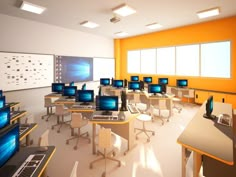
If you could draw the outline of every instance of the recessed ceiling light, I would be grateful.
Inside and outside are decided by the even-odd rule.
[[[125,4],[123,4],[117,7],[112,9],[113,13],[117,14],[124,17],[132,14],[136,13],[136,10],[132,8]]]
[[[120,31],[122,32],[118,32],[114,34],[117,36],[122,37],[128,35],[128,33],[124,32]]]
[[[42,14],[46,9],[45,7],[40,6],[24,1],[23,1],[21,5],[20,9],[34,13],[38,14]]]
[[[95,28],[99,26],[99,25],[93,22],[87,21],[83,21],[85,22],[80,23],[80,25],[88,28]]]
[[[162,27],[163,26],[158,23],[154,23],[146,25],[147,28],[152,29],[157,29]]]
[[[219,15],[219,8],[214,8],[210,9],[198,12],[197,14],[200,19],[209,17]]]

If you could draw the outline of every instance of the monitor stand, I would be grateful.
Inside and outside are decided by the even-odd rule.
[[[80,105],[90,105],[90,103],[88,102],[84,102],[80,103]]]
[[[101,114],[104,115],[112,115],[112,111],[102,111]]]
[[[204,118],[211,119],[213,120],[217,118],[216,116],[211,114],[212,115],[207,115],[206,112],[203,116]]]

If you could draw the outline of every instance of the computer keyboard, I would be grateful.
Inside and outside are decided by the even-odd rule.
[[[99,120],[103,121],[101,120],[106,121],[111,121],[118,120],[118,116],[116,115],[93,115],[92,120]]]
[[[127,106],[129,110],[132,114],[140,113],[139,112],[138,108],[134,105],[132,104],[130,104]]]
[[[12,177],[32,177],[36,170],[38,168],[45,156],[45,154],[32,154],[28,156],[28,157],[18,169],[14,174]]]
[[[27,126],[20,126],[19,130],[20,128],[20,133],[19,134],[21,135],[29,129],[29,127]]]

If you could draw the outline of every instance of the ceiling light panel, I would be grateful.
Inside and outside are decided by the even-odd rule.
[[[88,28],[95,28],[99,26],[99,25],[93,22],[87,21],[83,21],[85,22],[80,23],[80,25]]]
[[[115,35],[120,37],[127,36],[129,34],[125,32],[120,31],[122,32],[119,32],[115,33]]]
[[[46,9],[45,7],[40,6],[24,1],[23,1],[20,8],[23,10],[34,13],[38,14],[42,14]]]
[[[163,26],[158,23],[154,23],[146,25],[147,28],[150,29],[157,29],[162,27]]]
[[[136,13],[136,10],[125,4],[123,4],[119,6],[113,9],[112,8],[113,13],[114,13],[121,16],[125,17],[126,16]]]
[[[218,9],[220,8],[212,8],[214,9],[210,9],[198,12],[197,14],[200,19],[205,18],[211,17],[214,16],[219,15],[220,10]]]

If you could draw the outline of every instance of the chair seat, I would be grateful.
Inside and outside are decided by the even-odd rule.
[[[147,121],[151,121],[152,119],[152,117],[148,115],[144,114],[142,114],[138,116],[137,119],[141,121],[145,121],[146,122]]]

